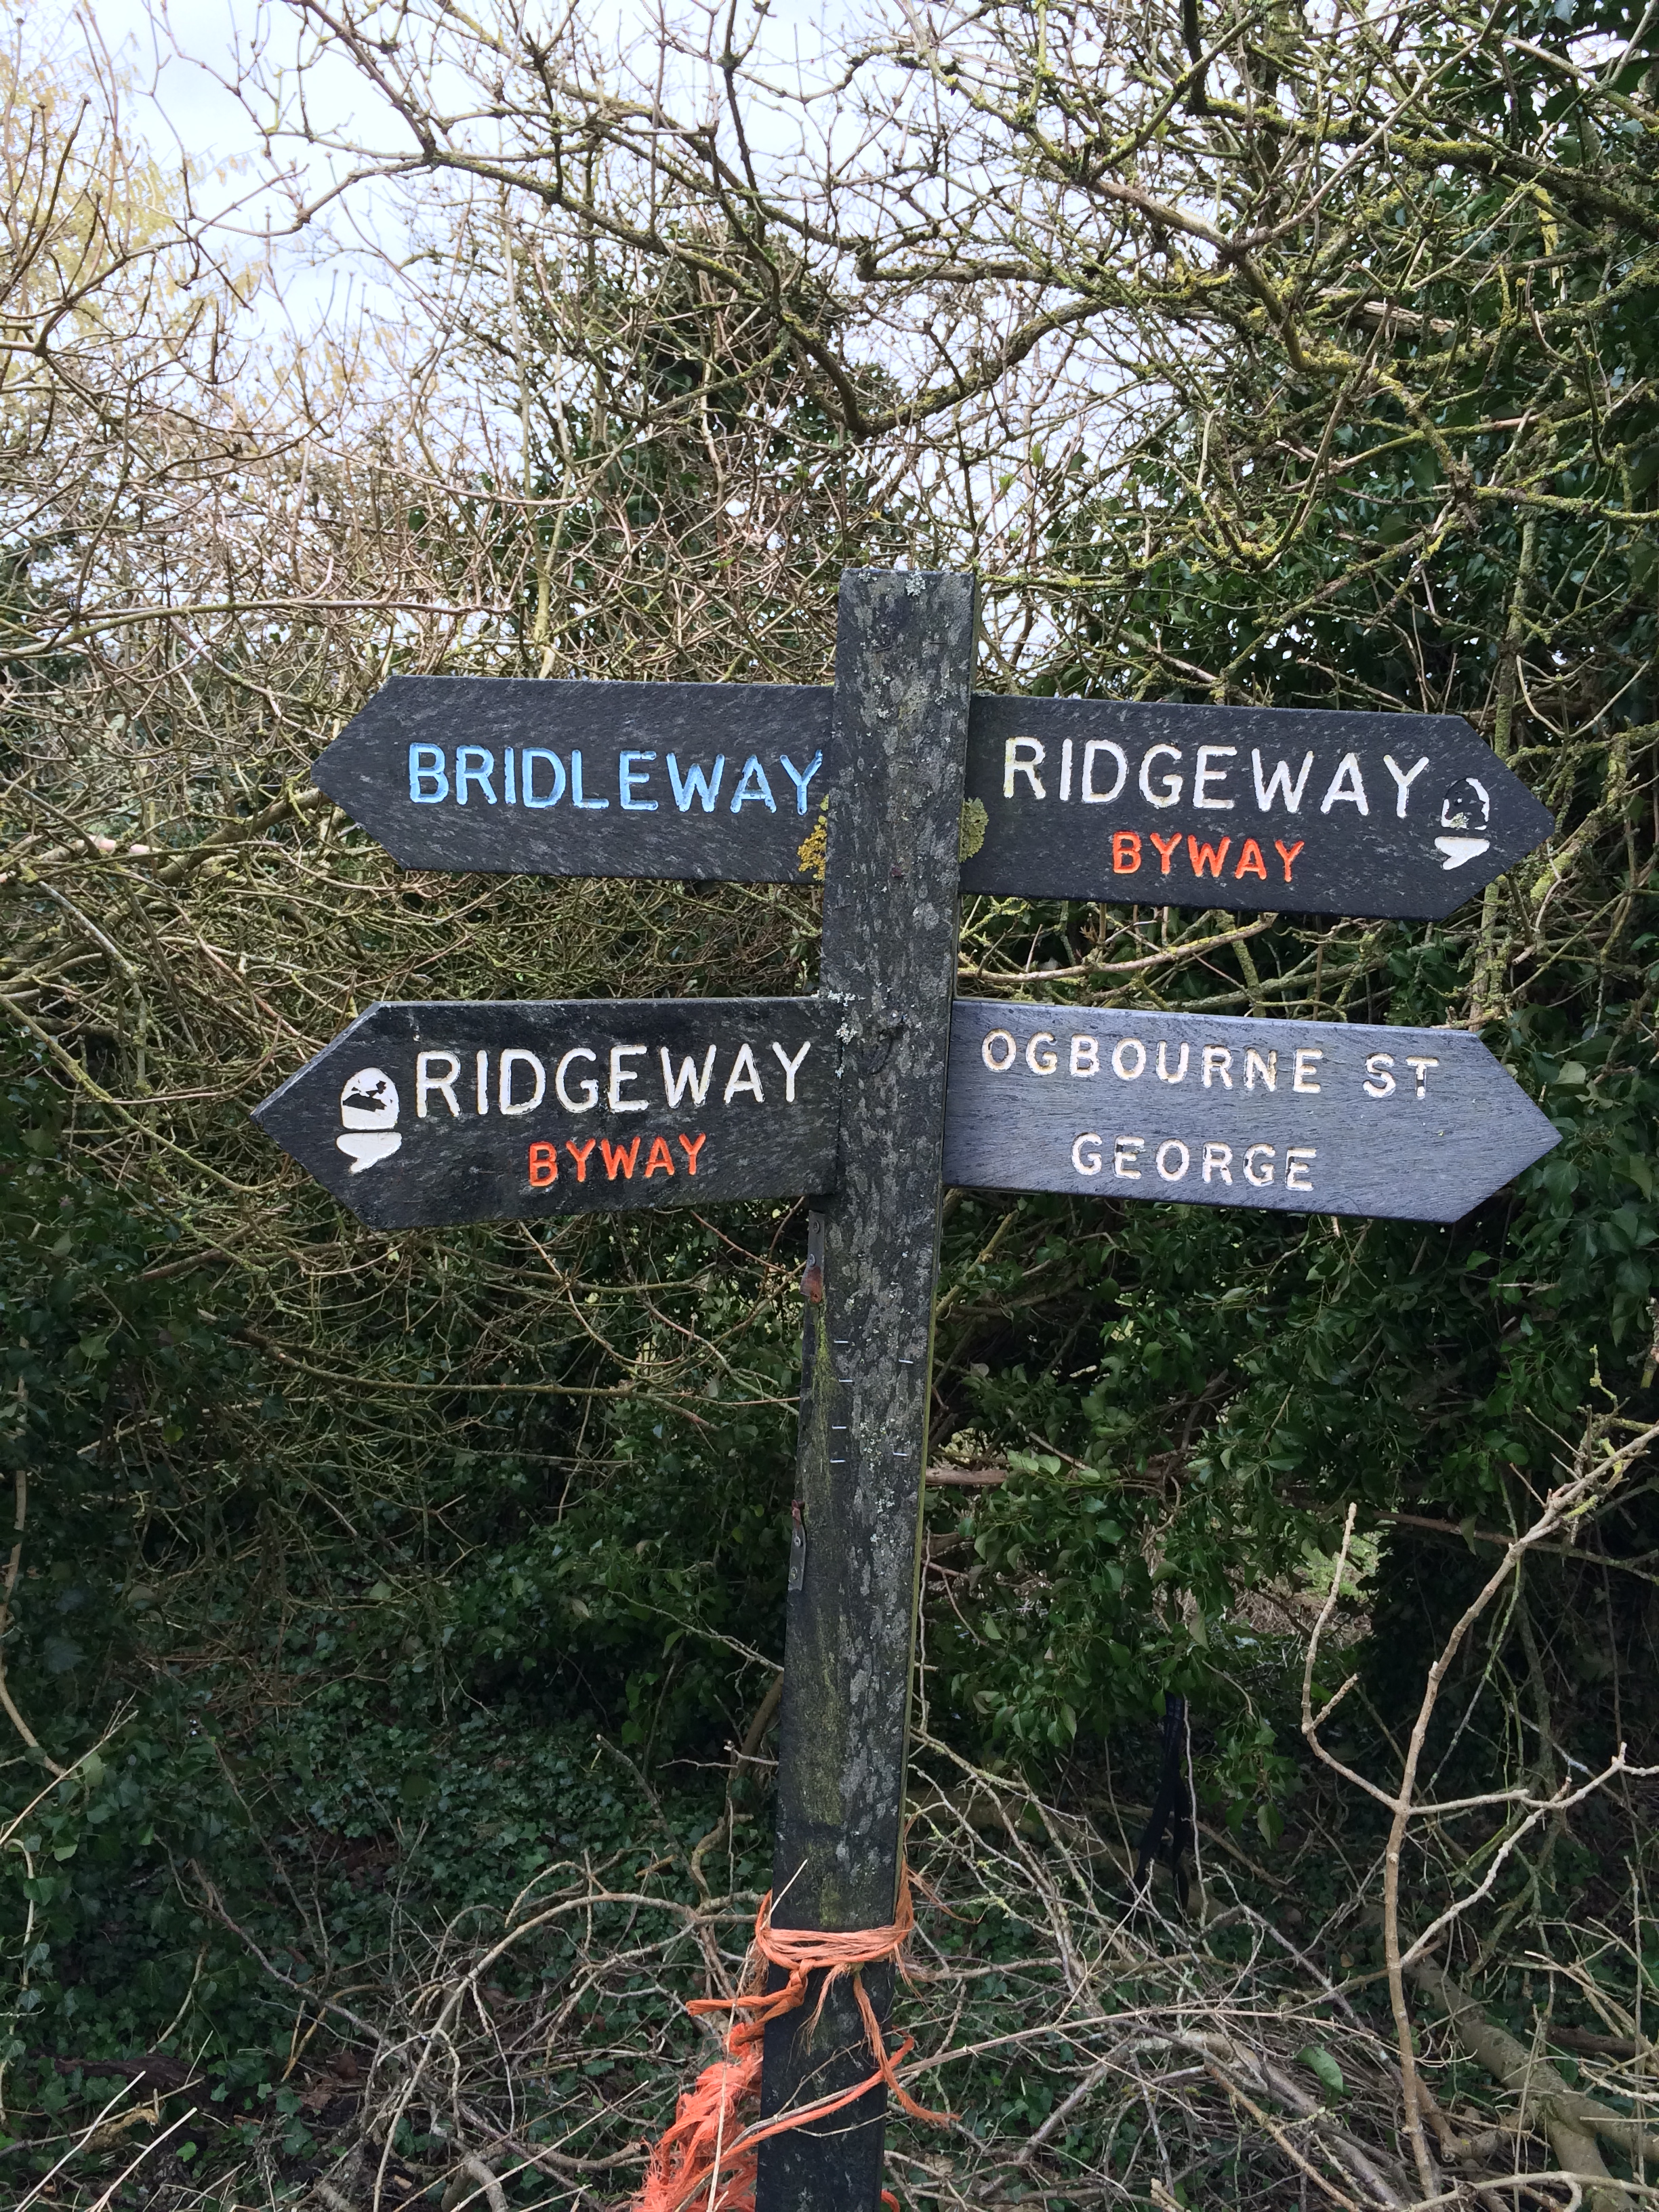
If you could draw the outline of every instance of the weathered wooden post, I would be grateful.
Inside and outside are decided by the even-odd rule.
[[[950,1017],[957,963],[958,845],[975,629],[975,583],[968,575],[850,572],[841,584],[833,750],[841,769],[829,819],[820,993],[842,1008],[841,1182],[812,1220],[806,1281],[802,1409],[787,1617],[774,1882],[777,1927],[838,1931],[878,1927],[893,1919],[902,1830],[927,1419]],[[872,2212],[880,2197],[885,2093],[879,2089],[832,2118],[769,2138],[759,2148],[758,2212]],[[849,1984],[838,1983],[815,2033],[809,2026],[818,1993],[768,2029],[763,2118],[867,2078],[871,2054]],[[887,2012],[891,1969],[866,1970],[878,2018]]]

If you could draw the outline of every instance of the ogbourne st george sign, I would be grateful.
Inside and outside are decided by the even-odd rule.
[[[1447,915],[1549,834],[1552,817],[1459,717],[977,696],[969,702],[961,889],[969,893],[1429,920]],[[842,786],[830,689],[781,685],[641,684],[472,678],[394,678],[321,756],[316,782],[406,866],[523,873],[785,882],[818,873],[823,862],[819,812]]]
[[[1171,1014],[957,1000],[953,1010],[943,1170],[948,1184],[1247,1208],[1446,1222],[1456,1220],[1559,1142],[1554,1127],[1476,1037],[1458,1030]]]

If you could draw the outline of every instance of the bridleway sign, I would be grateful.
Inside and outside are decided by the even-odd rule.
[[[786,685],[565,681],[455,677],[391,678],[323,754],[313,769],[316,783],[405,867],[520,874],[763,882],[792,880],[811,868],[800,856],[827,791],[831,690]]]
[[[1555,1133],[1476,1040],[1460,1032],[963,1002],[952,1012],[959,892],[1428,920],[1451,911],[1548,834],[1549,814],[1456,718],[973,696],[975,586],[967,576],[859,573],[842,578],[835,688],[397,678],[345,730],[317,765],[319,785],[407,867],[823,884],[820,995],[816,999],[375,1006],[258,1109],[262,1125],[362,1219],[386,1228],[799,1194],[811,1196],[777,1790],[775,1928],[884,1932],[897,1901],[942,1182],[1280,1210],[1452,1220],[1548,1148]],[[775,2131],[759,2146],[758,2212],[874,2212],[881,2193],[884,2109],[850,1979],[815,1979],[804,2009],[767,2026],[761,2112],[773,2119],[828,2099],[834,2112]],[[891,1969],[870,1966],[862,1986],[884,2021]]]
[[[978,696],[969,700],[961,889],[970,893],[1377,917],[1438,919],[1476,893],[1549,834],[1551,816],[1463,720],[1449,716]],[[784,882],[817,872],[822,857],[812,836],[825,801],[852,793],[830,689],[781,685],[647,684],[465,678],[391,680],[325,752],[313,771],[318,784],[406,867],[547,874]]]

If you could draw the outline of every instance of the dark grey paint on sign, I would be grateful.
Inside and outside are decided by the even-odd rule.
[[[962,867],[963,891],[1261,911],[1426,919],[1447,915],[1551,834],[1553,818],[1460,717],[980,696],[974,702],[966,795],[986,808],[985,843]]]
[[[958,1000],[953,1012],[944,1173],[951,1185],[1443,1222],[1456,1220],[1558,1143],[1555,1128],[1478,1040],[1464,1031],[1147,1013]]]
[[[970,702],[966,795],[986,809],[984,842],[961,868],[964,892],[1431,920],[1449,914],[1550,834],[1552,817],[1463,720],[1453,718],[980,696]],[[795,881],[814,872],[802,854],[841,765],[828,687],[599,683],[470,678],[398,678],[387,684],[317,763],[316,782],[405,866],[460,871],[742,881]]]
[[[804,873],[799,848],[815,826],[828,786],[830,690],[810,687],[422,677],[392,678],[323,754],[313,772],[317,784],[406,867],[507,873],[752,881],[788,881]]]
[[[370,1226],[387,1229],[821,1193],[835,1184],[837,1128],[836,1015],[816,999],[735,1000],[383,1003],[374,1006],[255,1110],[260,1127]]]

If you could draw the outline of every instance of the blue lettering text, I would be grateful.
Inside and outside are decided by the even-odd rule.
[[[797,771],[788,757],[781,755],[781,765],[794,784],[798,796],[798,814],[805,815],[807,811],[807,787],[822,765],[823,755],[819,750],[804,772]]]
[[[482,789],[488,802],[493,805],[497,802],[493,781],[495,759],[492,752],[482,747],[463,746],[456,750],[456,804],[464,806],[468,803],[469,785],[476,785]]]
[[[533,809],[544,809],[556,805],[566,791],[566,778],[563,765],[556,753],[543,749],[526,748],[522,757],[522,788],[524,806]],[[534,789],[534,765],[537,762],[550,764],[553,782],[550,793],[538,797]]]
[[[655,761],[656,752],[624,750],[619,757],[619,786],[621,807],[624,811],[657,811],[658,801],[638,799],[632,794],[648,782],[648,774],[645,769],[634,767],[635,763]]]
[[[764,804],[769,812],[776,812],[775,802],[758,757],[751,755],[744,763],[740,780],[732,799],[731,811],[735,815],[745,801],[757,801]]]
[[[582,757],[580,750],[574,749],[571,755],[570,785],[573,805],[579,809],[593,810],[608,809],[610,802],[605,799],[587,799],[583,795],[582,777]]]
[[[688,811],[694,795],[700,799],[705,813],[713,811],[719,792],[725,763],[723,755],[716,755],[711,775],[699,764],[690,765],[683,780],[676,756],[672,752],[667,755],[667,765],[676,804],[681,812]]]
[[[409,748],[409,794],[411,803],[428,805],[441,803],[448,797],[450,787],[443,750],[438,746],[411,744]]]

